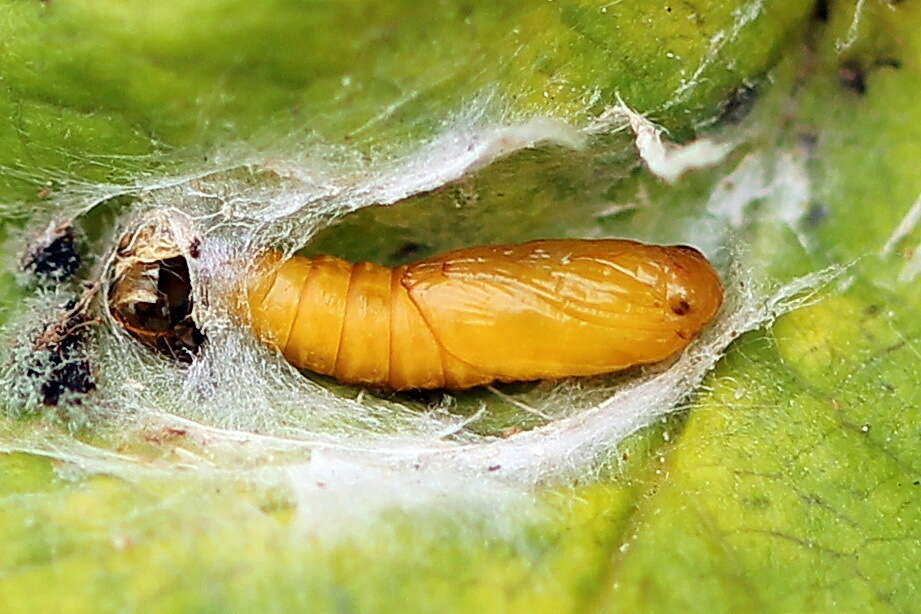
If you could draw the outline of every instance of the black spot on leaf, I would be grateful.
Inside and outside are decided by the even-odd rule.
[[[730,95],[723,103],[720,118],[720,122],[738,123],[748,116],[754,106],[758,93],[757,89],[753,86],[744,84],[733,91]]]
[[[425,245],[409,241],[404,243],[391,254],[391,259],[397,262],[401,262],[417,256],[425,249]]]
[[[826,219],[829,212],[827,207],[821,203],[812,203],[805,217],[805,221],[808,226],[816,226]]]
[[[814,19],[820,22],[825,23],[829,20],[829,4],[828,0],[818,0],[815,5],[813,13]]]
[[[838,75],[840,84],[844,88],[859,95],[865,94],[867,89],[866,82],[866,76],[864,71],[860,64],[854,61],[848,61],[840,65]]]

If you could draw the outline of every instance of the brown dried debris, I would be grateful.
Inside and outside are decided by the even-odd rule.
[[[53,224],[36,238],[23,256],[21,263],[23,269],[30,272],[40,279],[59,283],[68,279],[80,268],[82,260],[77,249],[75,236],[73,228],[69,222]]]
[[[65,396],[82,395],[97,389],[85,348],[89,335],[89,328],[98,322],[90,318],[86,313],[89,302],[96,290],[96,286],[90,286],[79,300],[71,300],[64,308],[57,319],[48,324],[36,338],[33,344],[34,360],[27,371],[29,376],[40,380],[39,392],[42,404],[46,406],[58,406]],[[72,402],[79,404],[79,399],[70,398]]]

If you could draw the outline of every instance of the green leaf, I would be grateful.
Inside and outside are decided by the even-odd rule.
[[[108,433],[68,429],[41,416],[0,418],[0,452],[0,612],[216,611],[739,612],[914,611],[921,577],[921,421],[920,288],[914,273],[921,227],[895,232],[921,193],[916,161],[921,157],[921,6],[914,3],[831,0],[824,13],[797,2],[460,2],[69,2],[8,2],[0,6],[0,114],[0,182],[6,234],[16,240],[46,215],[44,204],[83,186],[122,184],[187,171],[229,151],[283,151],[279,144],[323,143],[352,148],[369,157],[413,148],[466,110],[493,105],[510,121],[550,115],[582,128],[620,96],[633,108],[651,114],[679,142],[714,132],[744,141],[720,166],[687,174],[673,186],[645,171],[627,134],[598,136],[579,153],[548,146],[520,151],[444,189],[353,213],[319,234],[307,249],[391,263],[461,245],[547,236],[631,235],[666,239],[707,216],[708,198],[743,164],[761,163],[782,179],[799,168],[810,184],[801,218],[789,189],[764,193],[748,204],[739,234],[762,273],[781,281],[836,263],[850,267],[816,302],[736,341],[684,410],[610,447],[617,462],[569,487],[546,487],[536,494],[538,513],[503,519],[510,528],[443,510],[388,513],[333,540],[318,540],[299,526],[297,504],[284,492],[249,481],[158,471],[163,460],[182,453],[182,441],[153,437],[111,452],[150,464],[132,480],[74,465],[12,443],[55,439],[109,446]],[[35,291],[6,275],[0,298],[11,319]],[[507,427],[501,403],[492,403],[490,433]],[[474,409],[489,393],[461,396],[459,411]]]

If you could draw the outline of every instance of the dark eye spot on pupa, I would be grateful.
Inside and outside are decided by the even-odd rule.
[[[674,300],[669,304],[674,314],[681,316],[688,314],[691,310],[691,306],[686,300],[682,298],[683,299]]]

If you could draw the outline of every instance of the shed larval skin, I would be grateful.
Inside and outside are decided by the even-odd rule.
[[[541,240],[522,244],[481,246],[458,250],[405,266],[389,268],[366,262],[350,263],[332,256],[283,258],[273,251],[262,258],[249,282],[247,295],[253,328],[262,339],[278,348],[294,366],[333,376],[343,382],[401,390],[441,388],[460,389],[490,383],[595,375],[670,358],[683,350],[717,314],[724,296],[718,274],[697,250],[684,246],[654,246],[627,240]]]

